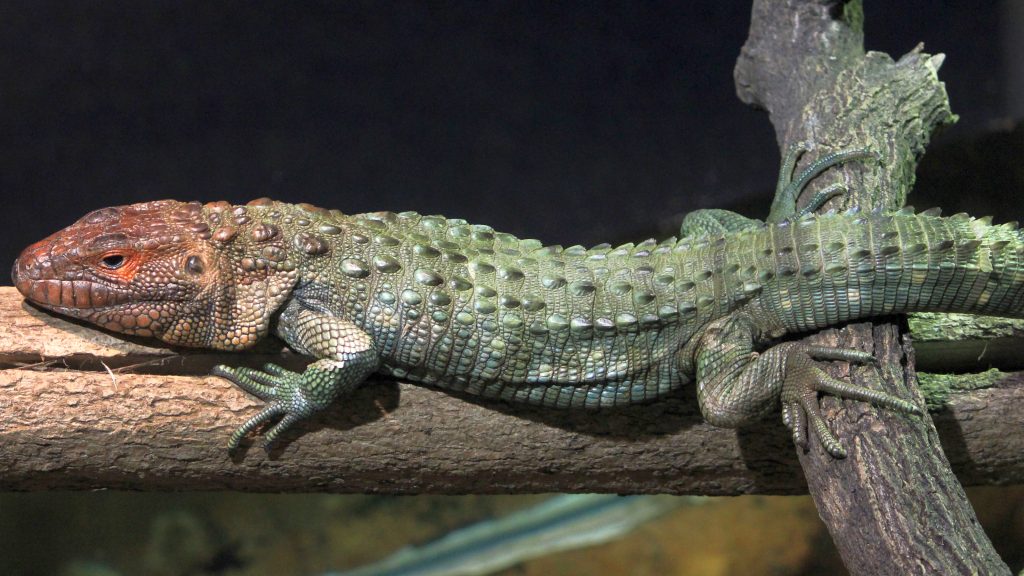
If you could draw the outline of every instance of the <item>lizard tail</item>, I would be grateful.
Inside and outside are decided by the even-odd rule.
[[[774,263],[774,280],[765,284],[759,297],[763,309],[789,332],[812,330],[854,319],[897,313],[932,311],[1024,317],[1024,237],[1015,222],[993,226],[990,218],[973,218],[962,213],[944,219],[934,210],[916,214],[909,208],[893,214],[862,215],[851,213],[811,217],[768,227],[761,252]]]

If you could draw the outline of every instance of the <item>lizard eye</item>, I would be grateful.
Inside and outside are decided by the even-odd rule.
[[[185,267],[186,271],[194,275],[199,275],[203,273],[205,269],[204,261],[199,256],[193,255],[186,258]]]
[[[121,267],[125,262],[125,257],[120,254],[110,254],[103,257],[100,261],[100,265],[104,268],[111,270],[115,270]]]

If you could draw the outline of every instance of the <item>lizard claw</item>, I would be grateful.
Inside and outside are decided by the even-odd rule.
[[[878,154],[863,148],[841,150],[827,154],[813,162],[798,175],[794,176],[796,165],[803,154],[811,148],[808,142],[799,142],[790,147],[785,156],[781,166],[775,195],[767,222],[775,223],[791,218],[803,216],[817,210],[833,197],[846,193],[846,188],[841,184],[833,184],[818,192],[803,209],[797,209],[797,201],[805,187],[818,176],[830,168],[851,160],[879,158]]]
[[[842,348],[799,345],[790,350],[786,360],[784,381],[781,395],[784,423],[792,431],[794,442],[803,449],[807,446],[808,426],[829,454],[838,459],[845,458],[847,453],[843,446],[829,429],[820,411],[818,396],[820,391],[842,398],[863,401],[901,412],[919,415],[924,413],[916,404],[880,391],[870,389],[834,378],[815,365],[815,360],[837,360],[863,364],[877,364],[877,360],[870,354],[856,350]]]
[[[230,450],[237,448],[244,437],[257,428],[280,418],[264,435],[263,447],[268,450],[281,434],[298,422],[325,409],[339,395],[348,393],[357,385],[376,367],[377,356],[371,351],[346,360],[321,359],[311,364],[301,373],[291,371],[274,364],[266,364],[262,371],[244,367],[233,368],[221,365],[215,366],[211,374],[226,378],[248,392],[268,402],[267,406],[248,420],[232,434],[228,444]]]
[[[278,403],[272,403],[263,408],[258,414],[248,420],[233,433],[229,440],[228,445],[229,451],[233,451],[238,448],[243,438],[262,424],[279,416],[285,412],[284,407]],[[269,442],[265,442],[263,446],[264,450],[269,450]]]
[[[307,389],[311,384],[306,381],[305,373],[293,372],[273,364],[267,364],[262,371],[244,367],[233,368],[222,365],[215,366],[211,373],[229,380],[248,392],[270,403],[258,413],[249,419],[233,433],[228,443],[229,450],[237,449],[243,438],[257,428],[280,417],[280,420],[264,434],[263,448],[269,451],[276,439],[293,424],[311,415],[320,409],[319,403],[311,399]]]
[[[245,367],[234,368],[223,365],[217,365],[211,370],[211,374],[225,378],[237,385],[247,392],[265,400],[271,399],[274,395],[275,389],[280,383],[281,373],[268,369],[275,365],[267,364],[263,371]],[[279,371],[284,369],[275,366]]]

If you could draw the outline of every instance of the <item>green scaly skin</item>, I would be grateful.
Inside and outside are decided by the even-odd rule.
[[[690,214],[683,223],[683,239],[591,248],[550,246],[440,216],[385,212],[349,215],[333,210],[261,200],[242,206],[161,201],[99,210],[22,252],[12,272],[16,286],[32,303],[124,333],[158,337],[170,344],[241,351],[273,331],[297,351],[318,359],[299,374],[270,364],[262,370],[219,366],[213,371],[268,402],[229,439],[231,449],[258,426],[280,419],[264,436],[268,445],[291,425],[327,407],[375,372],[489,398],[560,408],[600,408],[651,401],[695,380],[702,412],[711,424],[736,428],[759,419],[780,404],[796,443],[805,445],[808,427],[834,457],[846,455],[818,412],[820,391],[910,413],[921,413],[912,402],[831,378],[816,363],[820,360],[872,363],[866,352],[775,341],[783,335],[810,331],[860,318],[913,311],[945,311],[1024,317],[1024,239],[1013,225],[992,226],[989,220],[921,213],[812,215],[842,187],[829,186],[800,211],[795,200],[808,181],[838,163],[871,155],[859,149],[825,156],[790,181],[801,149],[794,149],[783,163],[776,203],[766,224],[729,212],[709,210]]]

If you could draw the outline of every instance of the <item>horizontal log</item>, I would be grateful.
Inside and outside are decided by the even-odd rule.
[[[252,354],[195,353],[131,341],[61,319],[25,305],[13,288],[0,288],[0,470],[0,490],[85,489],[304,491],[421,493],[599,492],[702,494],[787,494],[807,492],[788,434],[775,417],[752,429],[736,431],[711,427],[701,420],[692,388],[666,401],[619,410],[568,412],[477,401],[411,385],[377,379],[324,414],[296,427],[270,455],[253,446],[230,456],[225,448],[229,433],[262,405],[223,379],[201,375],[215,363],[258,365],[269,360],[297,366],[304,362],[273,341]],[[964,484],[1024,483],[1024,373],[991,378],[986,389],[952,391],[933,415],[949,459]]]
[[[940,372],[957,372],[982,371],[991,366],[999,366],[1005,369],[1024,370],[1024,320],[985,316],[928,313],[924,314],[913,314],[908,317],[908,325],[913,338],[918,369]]]

